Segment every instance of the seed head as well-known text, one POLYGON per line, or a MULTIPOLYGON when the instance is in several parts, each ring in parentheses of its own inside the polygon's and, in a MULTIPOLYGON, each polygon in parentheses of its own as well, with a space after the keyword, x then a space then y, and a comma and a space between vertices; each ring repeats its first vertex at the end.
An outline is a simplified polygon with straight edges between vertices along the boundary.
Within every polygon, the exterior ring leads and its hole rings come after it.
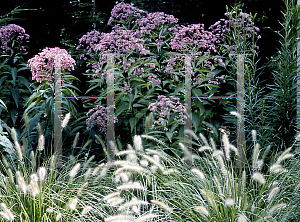
POLYGON ((198 176, 202 179, 205 179, 205 174, 204 176, 203 172, 198 169, 194 168, 191 169, 191 170, 194 174, 198 176))
POLYGON ((73 178, 74 178, 75 174, 76 175, 80 168, 81 164, 79 163, 77 163, 72 169, 70 172, 70 177, 73 178))
POLYGON ((66 115, 61 125, 62 128, 65 128, 68 123, 70 119, 70 113, 66 114, 66 115))
POLYGON ((260 172, 255 172, 252 176, 253 180, 254 180, 260 183, 261 185, 265 183, 266 182, 264 177, 263 174, 259 173, 260 172))
POLYGON ((70 200, 68 207, 70 210, 75 210, 76 206, 78 201, 77 198, 74 198, 70 200))
POLYGON ((207 216, 209 216, 209 213, 207 209, 203 206, 199 206, 195 207, 196 210, 207 216))
POLYGON ((134 144, 135 148, 135 150, 136 150, 139 151, 137 150, 142 151, 143 149, 141 136, 137 135, 135 135, 133 139, 134 144))
POLYGON ((172 208, 171 208, 165 204, 160 201, 156 200, 151 200, 150 202, 166 210, 171 213, 173 212, 172 208))
POLYGON ((86 206, 85 207, 82 211, 81 214, 84 215, 88 213, 92 208, 92 207, 88 205, 86 206))
POLYGON ((46 174, 46 168, 44 167, 40 167, 38 170, 38 174, 41 182, 44 181, 46 174))
POLYGON ((26 184, 24 179, 19 171, 16 172, 17 176, 17 180, 20 187, 23 193, 26 194, 27 189, 26 184))
POLYGON ((233 206, 235 202, 234 199, 230 198, 227 198, 225 201, 225 205, 228 206, 233 206))
POLYGON ((278 193, 280 189, 278 188, 280 187, 273 187, 270 191, 268 196, 267 201, 271 201, 273 198, 274 200, 274 198, 278 193))
POLYGON ((38 145, 38 149, 39 151, 43 151, 44 150, 44 146, 45 140, 44 135, 40 135, 39 138, 38 145))

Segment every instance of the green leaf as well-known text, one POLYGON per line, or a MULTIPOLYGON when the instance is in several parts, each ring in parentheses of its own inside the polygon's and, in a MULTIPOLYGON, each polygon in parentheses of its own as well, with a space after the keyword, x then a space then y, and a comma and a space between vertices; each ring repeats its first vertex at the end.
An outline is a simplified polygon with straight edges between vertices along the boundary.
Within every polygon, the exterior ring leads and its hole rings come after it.
POLYGON ((13 80, 13 86, 17 85, 16 84, 17 72, 17 67, 12 67, 11 69, 11 73, 13 80))
POLYGON ((19 92, 20 91, 16 88, 12 88, 11 91, 13 98, 18 109, 19 92))
POLYGON ((16 118, 17 113, 17 109, 14 109, 10 110, 10 112, 12 121, 13 119, 13 124, 15 125, 17 117, 16 118))
POLYGON ((173 133, 171 132, 166 132, 166 134, 170 142, 172 141, 173 133))
POLYGON ((2 83, 6 80, 8 76, 2 76, 4 77, 0 78, 0 85, 2 85, 2 83))
POLYGON ((135 128, 138 121, 139 120, 135 117, 133 117, 129 119, 129 121, 131 129, 131 133, 133 133, 133 129, 135 128))

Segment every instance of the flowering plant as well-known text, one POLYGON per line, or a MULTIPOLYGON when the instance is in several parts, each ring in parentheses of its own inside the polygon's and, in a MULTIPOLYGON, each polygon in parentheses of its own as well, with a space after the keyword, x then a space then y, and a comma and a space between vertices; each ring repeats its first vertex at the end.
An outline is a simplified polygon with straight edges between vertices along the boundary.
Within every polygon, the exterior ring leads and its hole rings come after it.
POLYGON ((29 42, 29 35, 25 33, 25 29, 15 24, 10 24, 6 26, 2 26, 0 29, 0 49, 1 47, 3 53, 7 53, 8 52, 14 47, 18 46, 20 51, 26 51, 25 47, 21 45, 25 42, 29 42))
MULTIPOLYGON (((68 70, 69 71, 74 70, 75 61, 68 53, 65 49, 61 49, 58 47, 52 48, 48 48, 48 47, 44 49, 43 50, 43 51, 39 53, 32 58, 28 60, 28 67, 31 67, 32 76, 32 80, 35 80, 41 83, 42 81, 47 79, 48 80, 48 84, 53 83, 54 76, 55 72, 55 57, 56 55, 60 55, 61 61, 61 67, 62 71, 68 70), (44 77, 46 73, 47 77, 44 77)), ((64 80, 62 80, 62 84, 64 84, 64 80)))
MULTIPOLYGON (((180 99, 184 96, 184 80, 186 69, 182 54, 191 55, 192 96, 212 95, 217 92, 220 84, 226 82, 227 75, 218 75, 224 71, 228 59, 220 49, 221 37, 215 34, 216 30, 210 31, 205 30, 203 24, 194 24, 186 26, 178 25, 178 19, 162 12, 148 13, 140 10, 128 4, 120 3, 114 7, 109 23, 112 27, 112 33, 100 33, 96 31, 89 32, 80 39, 80 45, 76 48, 83 51, 81 58, 88 62, 87 75, 100 78, 90 81, 93 84, 104 84, 107 72, 106 53, 117 53, 114 67, 115 79, 114 90, 116 94, 115 99, 116 115, 121 125, 127 127, 128 121, 124 113, 126 109, 132 134, 134 129, 138 132, 143 130, 141 126, 150 110, 150 104, 155 104, 156 99, 167 94, 180 99), (200 90, 202 86, 206 90, 200 90), (132 109, 138 107, 138 111, 132 109)), ((193 119, 196 118, 193 127, 203 132, 205 129, 201 127, 201 123, 205 123, 204 117, 213 117, 213 113, 204 111, 204 104, 211 104, 198 99, 196 103, 192 103, 193 119), (202 117, 197 119, 198 115, 202 117)), ((98 96, 105 96, 108 91, 100 89, 98 96)), ((86 92, 97 90, 95 85, 86 92)), ((183 137, 183 126, 179 133, 183 137)), ((164 123, 159 120, 156 124, 164 123)), ((87 107, 94 107, 91 103, 87 107)), ((169 113, 170 117, 176 113, 169 113)), ((164 113, 163 109, 158 111, 164 113)))

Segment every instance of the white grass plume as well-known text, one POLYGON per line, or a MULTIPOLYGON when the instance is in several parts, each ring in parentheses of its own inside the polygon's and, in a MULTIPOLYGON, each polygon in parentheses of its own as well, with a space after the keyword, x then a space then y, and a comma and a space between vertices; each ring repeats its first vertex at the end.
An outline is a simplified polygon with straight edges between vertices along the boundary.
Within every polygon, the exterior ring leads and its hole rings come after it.
POLYGON ((79 163, 77 163, 72 169, 70 172, 70 178, 73 179, 78 172, 80 168, 81 164, 79 163))
POLYGON ((62 122, 61 127, 64 128, 65 128, 68 123, 70 119, 70 113, 67 113, 63 121, 62 122))
POLYGON ((262 185, 265 184, 266 181, 263 174, 259 173, 260 172, 256 172, 252 175, 252 179, 258 182, 262 185))
POLYGON ((131 200, 131 201, 124 204, 118 208, 118 211, 121 211, 129 207, 131 207, 137 205, 146 205, 150 204, 146 201, 140 200, 131 200))
POLYGON ((203 206, 196 206, 195 209, 201 213, 207 216, 209 216, 209 213, 207 209, 203 206))
POLYGON ((273 187, 270 191, 268 195, 267 201, 269 201, 273 200, 275 196, 279 193, 280 189, 279 187, 273 187))
POLYGON ((82 210, 81 215, 85 215, 93 208, 91 206, 87 205, 88 206, 84 206, 86 207, 82 210))
POLYGON ((142 216, 136 219, 135 222, 143 222, 155 217, 158 217, 159 215, 149 213, 147 214, 142 216))
POLYGON ((162 202, 158 200, 150 200, 150 202, 162 208, 171 213, 173 212, 172 208, 171 208, 162 202))
POLYGON ((16 173, 17 177, 17 180, 22 192, 25 194, 26 194, 27 188, 25 181, 20 172, 21 171, 17 171, 16 173))

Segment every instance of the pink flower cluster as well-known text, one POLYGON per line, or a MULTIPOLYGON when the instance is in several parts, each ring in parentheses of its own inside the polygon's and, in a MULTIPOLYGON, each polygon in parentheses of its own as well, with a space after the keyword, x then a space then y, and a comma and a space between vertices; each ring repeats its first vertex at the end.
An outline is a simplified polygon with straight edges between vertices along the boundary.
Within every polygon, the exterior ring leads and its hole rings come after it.
MULTIPOLYGON (((63 72, 67 70, 69 71, 74 70, 74 66, 76 63, 74 59, 68 53, 65 49, 61 49, 58 47, 52 48, 48 48, 48 47, 44 49, 39 53, 32 58, 28 60, 28 67, 31 67, 32 76, 32 80, 35 80, 40 83, 44 80, 48 80, 48 84, 50 85, 55 77, 55 57, 56 55, 60 55, 61 59, 61 71, 63 72), (48 75, 45 77, 40 75, 46 75, 44 74, 48 75)), ((62 79, 62 84, 64 84, 63 81, 62 79)))
MULTIPOLYGON (((106 122, 108 118, 107 117, 107 113, 108 107, 105 108, 105 107, 98 105, 96 106, 98 107, 88 110, 90 111, 86 114, 88 118, 86 121, 87 127, 88 125, 87 130, 91 130, 95 125, 99 125, 99 130, 105 133, 107 132, 107 127, 106 122)), ((114 123, 118 122, 118 119, 114 116, 116 115, 112 115, 110 116, 114 119, 114 123)))
MULTIPOLYGON (((81 49, 87 50, 88 53, 91 53, 95 46, 97 44, 100 42, 101 36, 100 32, 99 32, 95 30, 90 32, 88 32, 85 36, 84 34, 80 40, 79 39, 79 44, 76 49, 78 50, 81 49)), ((85 57, 83 56, 85 55, 81 55, 81 58, 85 57)), ((85 59, 86 61, 86 58, 85 59)))
POLYGON ((168 130, 166 126, 166 120, 168 121, 172 111, 175 115, 175 113, 179 113, 179 116, 175 117, 175 119, 179 119, 182 123, 184 123, 184 119, 188 118, 182 113, 186 113, 186 109, 180 102, 180 98, 170 96, 171 99, 167 98, 163 95, 160 95, 155 103, 151 103, 148 108, 150 111, 155 112, 156 115, 159 115, 159 120, 154 122, 154 126, 156 124, 165 126, 164 130, 168 130))
POLYGON ((183 52, 189 51, 194 48, 196 49, 196 55, 208 55, 212 54, 217 53, 217 51, 215 47, 215 43, 213 33, 208 31, 204 31, 204 25, 202 24, 191 24, 193 25, 188 25, 187 27, 182 25, 181 27, 177 26, 176 26, 170 29, 174 31, 174 38, 171 40, 170 45, 173 50, 177 50, 183 52))
POLYGON ((116 22, 122 23, 141 17, 148 14, 148 12, 138 9, 131 4, 127 4, 123 2, 121 2, 114 7, 111 12, 111 17, 109 18, 108 25, 112 25, 114 23, 118 23, 116 22))
MULTIPOLYGON (((150 34, 152 30, 162 25, 167 25, 174 24, 178 22, 178 19, 173 16, 174 15, 169 15, 162 12, 157 12, 153 13, 150 13, 145 17, 139 19, 134 23, 138 24, 139 29, 139 33, 144 34, 150 34)), ((166 31, 166 30, 167 29, 163 30, 166 31)))
MULTIPOLYGON (((231 51, 233 51, 237 50, 235 46, 231 46, 232 42, 226 42, 230 33, 233 33, 236 39, 239 38, 243 39, 245 41, 251 40, 254 34, 255 39, 257 40, 261 38, 261 36, 257 33, 261 31, 258 27, 254 26, 254 22, 252 20, 252 16, 248 15, 250 14, 240 12, 240 13, 235 12, 233 13, 225 13, 224 15, 228 18, 227 20, 223 19, 222 19, 209 27, 216 39, 216 43, 221 44, 225 44, 227 49, 231 51)), ((256 45, 250 47, 254 47, 254 53, 256 53, 256 49, 260 48, 256 45)), ((223 52, 225 51, 224 49, 223 52)))
POLYGON ((2 27, 0 30, 0 48, 2 49, 3 53, 10 51, 12 46, 12 42, 14 41, 18 43, 18 44, 14 46, 22 46, 21 47, 20 50, 21 51, 26 51, 25 47, 20 45, 22 45, 25 42, 29 42, 29 35, 25 33, 25 29, 15 24, 10 24, 6 26, 2 26, 2 27))

